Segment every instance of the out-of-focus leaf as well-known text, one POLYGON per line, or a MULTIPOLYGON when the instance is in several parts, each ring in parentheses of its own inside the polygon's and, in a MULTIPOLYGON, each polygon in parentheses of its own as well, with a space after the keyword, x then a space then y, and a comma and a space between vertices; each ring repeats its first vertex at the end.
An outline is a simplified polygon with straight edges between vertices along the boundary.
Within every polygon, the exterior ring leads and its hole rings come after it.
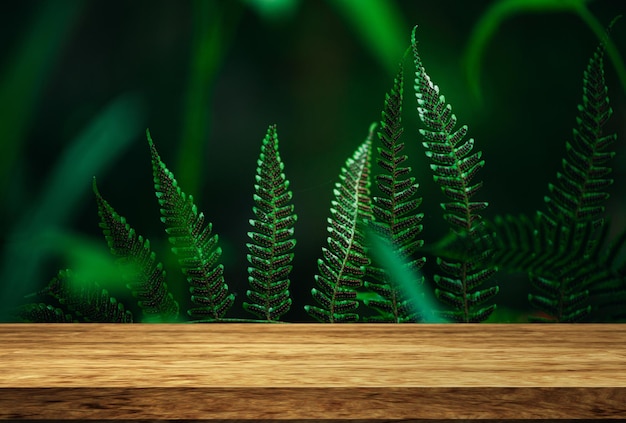
POLYGON ((130 297, 123 275, 138 270, 138 266, 128 263, 121 267, 116 258, 110 253, 101 239, 94 239, 65 230, 61 231, 50 227, 42 233, 39 239, 41 248, 50 251, 54 251, 56 255, 63 259, 63 266, 71 269, 73 273, 80 276, 79 280, 90 284, 96 282, 116 296, 121 294, 130 297))
POLYGON ((353 27, 365 45, 371 52, 388 71, 391 76, 397 72, 398 63, 403 56, 408 44, 407 34, 409 29, 395 3, 387 0, 329 0, 353 27))
MULTIPOLYGON (((586 5, 591 0, 500 0, 493 3, 486 11, 475 25, 466 48, 464 62, 468 83, 473 94, 480 100, 482 96, 480 86, 481 62, 488 43, 493 38, 499 27, 505 20, 513 16, 525 13, 568 12, 576 14, 584 21, 601 41, 605 41, 606 37, 604 26, 591 14, 586 5)), ((626 69, 617 49, 611 40, 607 38, 606 43, 606 51, 616 70, 625 91, 626 91, 626 69)))
MULTIPOLYGON (((204 153, 203 149, 208 135, 211 117, 209 106, 215 77, 227 46, 236 28, 240 13, 238 7, 221 7, 225 4, 211 0, 195 0, 192 4, 194 33, 192 42, 189 73, 182 119, 183 123, 181 133, 177 162, 175 167, 178 180, 187 193, 199 198, 199 194, 204 153)), ((228 2, 229 6, 238 3, 228 2)))
POLYGON ((114 101, 94 119, 90 125, 68 146, 56 164, 42 189, 39 199, 25 210, 21 220, 13 224, 14 231, 8 235, 0 270, 0 320, 7 305, 13 305, 26 293, 34 291, 50 278, 40 274, 39 269, 45 255, 55 251, 55 245, 43 241, 42 236, 50 229, 62 228, 79 209, 78 205, 91 193, 91 182, 93 175, 104 171, 129 147, 131 142, 143 133, 144 121, 142 104, 136 96, 127 94, 114 101))
POLYGON ((300 3, 300 0, 243 0, 247 5, 253 9, 264 19, 268 21, 276 21, 285 20, 293 17, 300 3))
POLYGON ((92 176, 106 169, 123 153, 144 129, 143 105, 138 97, 133 94, 127 94, 120 97, 107 106, 77 138, 65 150, 47 179, 42 191, 41 199, 37 203, 31 221, 58 225, 67 222, 71 217, 72 211, 87 195, 91 195, 92 176))
POLYGON ((4 69, 0 81, 0 135, 2 139, 0 143, 0 197, 4 198, 6 187, 10 180, 9 176, 17 157, 34 108, 39 98, 46 79, 49 75, 79 15, 85 2, 81 0, 72 1, 63 0, 52 2, 41 2, 31 24, 27 28, 21 41, 3 65, 4 69))
POLYGON ((425 317, 423 323, 448 323, 447 320, 437 315, 436 310, 436 302, 433 298, 428 288, 417 282, 421 279, 418 273, 412 272, 388 240, 373 232, 368 232, 368 236, 371 243, 371 252, 378 263, 379 262, 389 275, 392 282, 403 290, 408 298, 412 298, 417 306, 415 312, 425 317))

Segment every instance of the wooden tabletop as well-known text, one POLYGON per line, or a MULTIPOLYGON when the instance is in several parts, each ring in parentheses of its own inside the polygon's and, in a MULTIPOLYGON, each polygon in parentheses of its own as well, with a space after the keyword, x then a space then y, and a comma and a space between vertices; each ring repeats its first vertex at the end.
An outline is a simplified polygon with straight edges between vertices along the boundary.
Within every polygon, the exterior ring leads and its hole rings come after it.
POLYGON ((270 420, 301 419, 503 419, 626 418, 626 325, 614 324, 299 324, 0 324, 0 419, 39 419, 62 420, 91 419, 231 420, 240 419, 270 420))

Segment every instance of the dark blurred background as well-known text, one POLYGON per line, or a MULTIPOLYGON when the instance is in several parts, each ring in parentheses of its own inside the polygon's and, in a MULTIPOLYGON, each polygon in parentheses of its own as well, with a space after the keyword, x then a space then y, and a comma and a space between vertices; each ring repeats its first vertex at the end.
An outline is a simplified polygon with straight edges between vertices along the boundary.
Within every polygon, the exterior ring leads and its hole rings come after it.
MULTIPOLYGON (((487 164, 477 176, 485 185, 475 199, 491 203, 484 215, 531 213, 542 208, 548 182, 554 181, 575 121, 576 107, 581 101, 582 73, 598 41, 597 31, 626 10, 622 0, 560 1, 284 0, 216 0, 192 1, 140 0, 4 1, 0 6, 0 172, 1 219, 0 308, 6 321, 9 308, 27 301, 23 296, 42 288, 62 268, 98 269, 108 250, 101 232, 91 185, 95 175, 101 193, 138 233, 148 238, 167 270, 169 285, 185 297, 186 283, 177 270, 159 219, 145 132, 148 127, 162 157, 186 193, 192 194, 221 240, 227 283, 238 295, 230 316, 251 318, 241 307, 247 287, 246 256, 256 160, 268 125, 277 123, 282 157, 298 217, 291 287, 294 303, 286 321, 310 321, 302 306, 314 303, 310 293, 321 246, 326 244, 326 224, 333 188, 341 167, 366 135, 370 123, 379 120, 384 100, 416 24, 420 51, 426 69, 482 151, 487 164), (473 34, 485 34, 485 43, 473 44, 473 34)), ((424 200, 420 210, 425 213, 423 237, 427 244, 437 242, 448 230, 438 207, 444 198, 433 181, 419 138, 411 61, 407 60, 404 112, 406 150, 424 200)), ((618 133, 611 196, 608 208, 613 233, 626 227, 626 150, 626 80, 623 61, 616 54, 604 61, 614 115, 608 129, 618 133)), ((528 282, 517 275, 498 274, 493 283, 500 284, 499 313, 527 309, 528 282)), ((626 21, 618 21, 611 34, 616 53, 626 54, 626 21)), ((112 285, 111 291, 121 299, 128 294, 112 285)))

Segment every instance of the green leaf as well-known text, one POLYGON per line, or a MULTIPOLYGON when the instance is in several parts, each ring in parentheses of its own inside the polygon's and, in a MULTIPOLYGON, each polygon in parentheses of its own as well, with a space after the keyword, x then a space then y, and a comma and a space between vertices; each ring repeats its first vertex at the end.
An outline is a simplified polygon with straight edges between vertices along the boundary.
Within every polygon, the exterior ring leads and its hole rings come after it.
POLYGON ((138 300, 138 304, 145 315, 147 321, 173 322, 177 319, 179 312, 179 305, 174 299, 165 282, 166 273, 161 263, 156 261, 155 254, 151 249, 149 240, 136 233, 126 221, 124 217, 120 216, 100 194, 94 177, 93 187, 98 207, 98 214, 101 220, 99 225, 102 229, 104 235, 112 254, 119 258, 118 262, 124 270, 123 278, 127 281, 127 286, 138 300))
POLYGON ((566 223, 591 221, 595 227, 603 225, 604 204, 610 195, 605 191, 614 181, 606 177, 612 172, 608 162, 616 153, 607 149, 617 138, 617 134, 605 134, 605 125, 612 115, 604 73, 603 64, 604 48, 601 44, 592 55, 583 76, 583 102, 578 107, 577 125, 573 132, 573 138, 571 142, 566 143, 566 157, 562 163, 563 171, 558 173, 556 183, 549 185, 550 194, 545 197, 548 210, 547 218, 555 225, 555 220, 563 219, 566 223))
POLYGON ((187 311, 191 317, 217 321, 222 318, 232 305, 234 301, 234 295, 228 292, 228 285, 224 282, 223 265, 219 263, 221 249, 218 245, 218 236, 211 233, 212 223, 205 223, 204 214, 198 211, 192 196, 188 196, 181 190, 172 174, 161 159, 152 140, 148 130, 147 137, 151 153, 155 193, 160 206, 161 220, 165 226, 169 241, 173 245, 172 250, 177 257, 182 271, 190 285, 191 301, 197 306, 187 311))
POLYGON ((374 230, 370 230, 368 234, 371 254, 375 262, 382 264, 386 283, 377 283, 365 282, 365 287, 380 295, 380 299, 365 299, 365 305, 379 310, 380 314, 366 320, 373 322, 389 322, 400 323, 404 322, 443 323, 448 322, 435 309, 435 303, 432 297, 425 288, 424 279, 418 267, 411 265, 410 259, 399 252, 389 238, 380 235, 374 230))
POLYGON ((0 279, 4 281, 0 286, 0 318, 7 305, 14 304, 22 294, 38 289, 41 280, 40 269, 47 254, 58 252, 58 247, 41 239, 52 230, 57 230, 72 221, 72 217, 80 210, 80 205, 89 194, 89 181, 93 175, 105 170, 129 147, 137 134, 141 131, 140 127, 143 116, 143 106, 139 98, 133 95, 123 95, 113 101, 93 119, 90 123, 68 146, 44 180, 40 196, 27 208, 23 212, 20 220, 12 225, 15 229, 8 236, 5 252, 0 269, 0 279))
MULTIPOLYGON (((391 243, 392 255, 398 254, 397 259, 406 267, 404 276, 415 275, 425 262, 425 257, 416 258, 413 253, 424 244, 418 237, 422 230, 423 214, 416 211, 423 199, 416 196, 418 185, 411 175, 411 168, 402 165, 408 157, 401 154, 404 148, 404 143, 400 142, 403 130, 401 121, 404 77, 402 67, 400 67, 391 90, 386 96, 381 123, 381 130, 378 134, 382 146, 378 148, 379 157, 376 161, 383 173, 376 176, 377 186, 382 195, 373 197, 373 212, 375 219, 369 222, 370 230, 379 237, 391 243)), ((364 302, 368 306, 377 310, 380 314, 367 321, 404 322, 418 322, 423 318, 416 311, 413 300, 399 284, 405 280, 398 277, 392 278, 390 271, 397 271, 390 264, 400 265, 397 261, 391 261, 386 248, 378 254, 380 260, 374 260, 368 269, 368 276, 373 279, 364 283, 366 288, 379 294, 381 298, 364 302)), ((423 279, 419 277, 409 279, 417 285, 423 284, 423 279)))
MULTIPOLYGON (((417 49, 416 28, 412 32, 411 42, 416 70, 415 87, 419 116, 425 128, 419 130, 424 139, 423 145, 426 149, 426 156, 433 162, 431 166, 435 181, 452 201, 441 205, 445 212, 443 217, 457 235, 469 240, 470 244, 479 243, 483 236, 483 223, 478 212, 486 208, 488 203, 471 201, 483 183, 471 181, 485 164, 480 151, 470 154, 474 146, 474 139, 465 140, 468 129, 464 124, 457 128, 457 118, 452 112, 451 104, 447 104, 437 85, 432 82, 424 67, 417 49)), ((448 317, 458 321, 471 322, 486 320, 495 307, 491 307, 475 310, 477 302, 471 300, 473 295, 480 295, 483 291, 473 292, 477 286, 490 278, 497 269, 487 266, 485 258, 489 251, 478 252, 472 247, 473 254, 468 255, 461 261, 438 260, 440 268, 453 278, 436 277, 435 282, 439 281, 443 283, 436 291, 437 298, 455 310, 442 317, 448 317)), ((486 296, 490 297, 499 291, 496 288, 486 296)))
POLYGON ((366 253, 363 227, 365 220, 371 220, 370 177, 370 165, 371 149, 374 126, 373 124, 367 138, 341 168, 340 181, 336 183, 333 191, 335 198, 331 203, 331 216, 328 220, 330 225, 327 229, 329 233, 328 246, 322 248, 323 258, 318 260, 319 274, 314 277, 320 289, 312 289, 312 296, 322 307, 306 305, 304 310, 319 321, 333 323, 358 321, 359 317, 356 311, 358 305, 356 289, 362 286, 366 268, 370 263, 366 253))
POLYGON ((295 247, 296 242, 293 236, 297 216, 291 203, 292 197, 288 182, 283 171, 284 166, 279 154, 279 146, 276 125, 271 125, 263 141, 257 167, 253 212, 256 218, 249 221, 254 231, 247 233, 253 242, 247 244, 249 251, 248 260, 252 265, 248 270, 251 289, 246 293, 251 303, 244 302, 243 307, 248 311, 269 321, 277 320, 290 309, 292 301, 288 290, 290 283, 288 277, 292 267, 293 254, 291 250, 295 247))
POLYGON ((550 195, 544 196, 548 212, 540 214, 552 231, 558 235, 563 234, 568 236, 557 236, 553 241, 553 248, 560 252, 568 252, 575 257, 555 264, 553 255, 549 256, 554 270, 552 275, 531 277, 533 288, 540 293, 528 296, 532 305, 551 315, 558 322, 576 322, 591 316, 590 291, 597 296, 596 290, 610 283, 610 271, 589 258, 595 256, 606 232, 604 217, 605 203, 609 196, 606 190, 613 182, 608 177, 612 170, 608 163, 616 153, 607 149, 617 138, 616 134, 606 135, 604 127, 612 114, 604 75, 603 60, 605 45, 601 43, 591 57, 584 73, 582 103, 578 108, 577 125, 574 129, 572 141, 566 143, 566 156, 562 163, 562 172, 558 172, 556 183, 548 185, 550 195), (603 231, 596 238, 592 232, 598 227, 603 231))

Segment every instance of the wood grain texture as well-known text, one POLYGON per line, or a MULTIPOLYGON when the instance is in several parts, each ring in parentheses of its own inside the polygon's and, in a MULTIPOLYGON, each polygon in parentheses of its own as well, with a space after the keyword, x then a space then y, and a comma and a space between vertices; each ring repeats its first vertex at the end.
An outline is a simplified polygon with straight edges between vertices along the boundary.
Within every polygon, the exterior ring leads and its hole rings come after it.
POLYGON ((147 324, 0 324, 0 419, 192 419, 196 420, 252 419, 503 419, 626 418, 626 325, 578 324, 383 325, 361 324, 196 324, 151 325, 147 324))

